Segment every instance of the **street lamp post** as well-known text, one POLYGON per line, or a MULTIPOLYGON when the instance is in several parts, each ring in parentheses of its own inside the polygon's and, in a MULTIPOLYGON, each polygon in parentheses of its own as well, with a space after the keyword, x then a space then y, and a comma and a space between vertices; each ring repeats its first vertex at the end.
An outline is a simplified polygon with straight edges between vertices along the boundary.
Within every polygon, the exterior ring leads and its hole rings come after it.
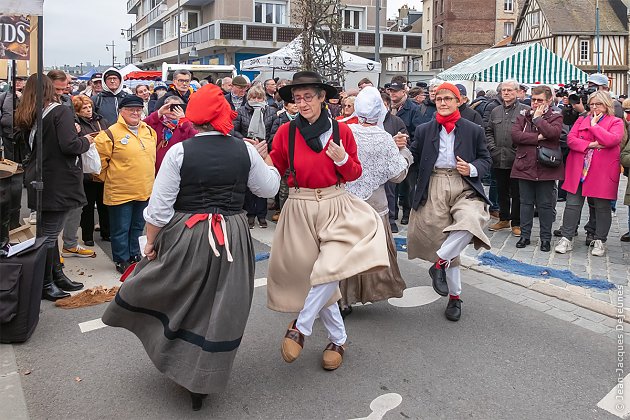
POLYGON ((112 67, 115 67, 115 43, 112 39, 112 43, 110 44, 106 44, 106 50, 109 51, 109 47, 113 48, 112 49, 112 67))
POLYGON ((121 35, 125 37, 125 32, 129 39, 130 47, 130 51, 129 64, 132 64, 133 62, 133 24, 130 24, 130 28, 128 29, 121 29, 121 35))

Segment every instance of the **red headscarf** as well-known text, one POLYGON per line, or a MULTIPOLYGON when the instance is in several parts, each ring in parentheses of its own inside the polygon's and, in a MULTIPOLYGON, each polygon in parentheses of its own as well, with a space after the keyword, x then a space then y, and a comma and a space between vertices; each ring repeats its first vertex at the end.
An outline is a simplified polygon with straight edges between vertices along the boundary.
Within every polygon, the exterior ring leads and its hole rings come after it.
MULTIPOLYGON (((461 116, 458 108, 453 113, 447 116, 443 116, 436 112, 436 121, 446 129, 447 133, 451 133, 455 127, 455 123, 461 118, 461 116)), ((455 96, 458 101, 462 100, 461 99, 460 93, 458 88, 452 84, 447 82, 444 82, 436 88, 436 93, 442 90, 448 90, 452 92, 455 96)))
POLYGON ((222 89, 215 85, 210 83, 202 87, 195 93, 190 96, 185 113, 185 119, 196 125, 201 125, 210 123, 214 129, 226 135, 233 129, 233 121, 236 117, 237 113, 232 110, 224 95, 222 89))

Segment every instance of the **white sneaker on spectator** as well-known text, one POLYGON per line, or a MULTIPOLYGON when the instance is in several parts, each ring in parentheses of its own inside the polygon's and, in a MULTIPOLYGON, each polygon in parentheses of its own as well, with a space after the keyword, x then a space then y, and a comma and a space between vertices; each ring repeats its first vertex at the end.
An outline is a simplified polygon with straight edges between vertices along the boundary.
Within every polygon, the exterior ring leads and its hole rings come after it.
POLYGON ((555 248, 555 252, 557 253, 564 254, 570 251, 572 251, 573 247, 572 245, 572 241, 567 238, 563 237, 562 237, 558 243, 555 248))
POLYGON ((591 251, 591 255, 596 256, 604 256, 606 251, 604 243, 600 240, 594 240, 592 244, 593 247, 591 251))

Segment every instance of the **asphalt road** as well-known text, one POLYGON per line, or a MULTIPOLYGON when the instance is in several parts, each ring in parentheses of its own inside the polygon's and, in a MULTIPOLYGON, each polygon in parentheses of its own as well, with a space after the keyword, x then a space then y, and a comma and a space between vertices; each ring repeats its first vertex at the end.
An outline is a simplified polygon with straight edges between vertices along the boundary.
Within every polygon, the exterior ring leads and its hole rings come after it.
MULTIPOLYGON (((616 343, 611 337, 593 332, 464 284, 462 320, 456 324, 448 321, 442 316, 447 301, 442 298, 418 307, 397 307, 385 302, 356 308, 346 320, 349 340, 343 366, 336 371, 328 373, 320 368, 322 350, 327 343, 326 334, 318 320, 300 358, 291 365, 283 361, 278 349, 291 315, 272 312, 266 308, 266 286, 256 288, 249 321, 226 392, 208 397, 201 412, 192 412, 187 392, 160 374, 150 362, 137 338, 126 330, 108 327, 82 333, 77 324, 100 318, 106 305, 70 310, 58 309, 49 302, 43 302, 39 326, 28 343, 13 346, 31 419, 172 419, 195 418, 232 419, 348 419, 368 417, 372 419, 463 419, 532 419, 615 419, 611 414, 598 408, 597 403, 615 386, 616 343), (385 394, 380 401, 385 408, 372 414, 370 403, 385 394)), ((400 255, 400 267, 409 287, 430 285, 426 270, 400 255)), ((266 278, 267 260, 257 264, 257 278, 266 278)), ((268 250, 266 245, 256 243, 257 252, 268 250)), ((465 271, 464 276, 484 276, 465 271)))

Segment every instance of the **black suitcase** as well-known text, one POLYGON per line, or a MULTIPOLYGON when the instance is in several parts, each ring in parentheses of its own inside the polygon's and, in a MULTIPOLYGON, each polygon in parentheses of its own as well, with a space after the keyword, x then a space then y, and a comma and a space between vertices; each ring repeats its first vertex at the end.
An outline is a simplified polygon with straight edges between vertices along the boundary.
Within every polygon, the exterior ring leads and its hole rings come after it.
POLYGON ((38 238, 32 247, 8 258, 0 258, 0 343, 9 343, 24 342, 32 335, 39 321, 39 317, 46 258, 46 249, 43 245, 44 238, 38 238))

